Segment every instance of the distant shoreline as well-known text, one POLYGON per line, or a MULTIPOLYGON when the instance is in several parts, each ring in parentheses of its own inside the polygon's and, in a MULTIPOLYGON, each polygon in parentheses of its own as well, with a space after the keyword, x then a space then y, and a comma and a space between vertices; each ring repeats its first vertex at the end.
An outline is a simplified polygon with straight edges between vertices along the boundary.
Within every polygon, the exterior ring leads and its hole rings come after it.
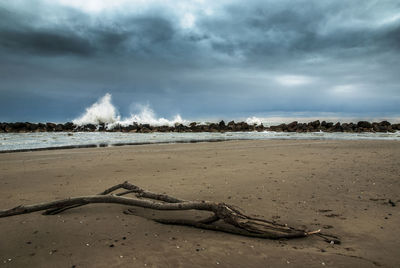
POLYGON ((35 151, 58 150, 88 148, 97 148, 139 145, 176 144, 183 144, 231 141, 250 140, 393 140, 400 141, 400 131, 396 130, 394 133, 386 132, 363 132, 359 133, 333 132, 286 132, 267 131, 259 132, 255 131, 249 132, 199 132, 195 133, 191 132, 172 132, 162 133, 158 132, 146 133, 116 132, 38 132, 16 133, 0 133, 0 153, 31 152, 35 151))
POLYGON ((106 144, 108 143, 92 144, 71 145, 61 146, 56 146, 37 148, 26 149, 4 150, 0 150, 0 154, 6 153, 27 152, 54 150, 78 149, 87 148, 93 148, 116 147, 125 146, 142 145, 146 145, 169 144, 195 143, 218 142, 230 141, 247 140, 252 140, 250 139, 239 139, 235 140, 217 139, 210 139, 206 140, 201 140, 179 141, 175 141, 147 142, 118 143, 114 143, 106 144))
POLYGON ((356 123, 336 123, 316 120, 308 123, 301 123, 294 121, 288 124, 282 124, 271 126, 265 126, 262 124, 249 124, 245 122, 237 122, 231 121, 227 124, 223 121, 216 123, 210 123, 202 124, 194 122, 187 125, 179 124, 172 126, 165 125, 161 126, 155 126, 148 124, 139 124, 134 121, 131 125, 109 124, 102 123, 96 124, 76 125, 71 122, 61 124, 51 123, 38 123, 22 122, 8 123, 6 122, 0 123, 0 133, 18 133, 41 132, 123 132, 142 133, 165 132, 234 132, 261 131, 290 132, 297 132, 301 133, 308 132, 346 132, 351 133, 374 132, 395 132, 400 129, 400 123, 391 124, 387 121, 376 122, 360 121, 356 123))

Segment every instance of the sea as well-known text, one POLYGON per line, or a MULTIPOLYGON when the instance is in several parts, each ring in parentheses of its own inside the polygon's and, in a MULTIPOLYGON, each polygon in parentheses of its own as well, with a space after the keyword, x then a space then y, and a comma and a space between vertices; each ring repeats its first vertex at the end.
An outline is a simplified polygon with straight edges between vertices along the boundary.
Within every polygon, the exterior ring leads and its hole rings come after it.
POLYGON ((396 140, 400 141, 400 132, 390 133, 337 133, 315 132, 306 133, 278 132, 265 131, 263 132, 236 132, 214 133, 203 132, 199 133, 178 133, 174 132, 164 133, 134 133, 112 132, 47 132, 25 133, 0 133, 0 152, 23 151, 50 149, 76 148, 91 147, 103 147, 129 145, 156 144, 161 143, 183 143, 206 142, 211 142, 235 140, 336 140, 396 140))
MULTIPOLYGON (((173 132, 167 133, 135 133, 113 132, 45 132, 23 133, 0 133, 0 152, 24 151, 50 149, 117 146, 165 143, 179 143, 210 142, 236 140, 285 140, 289 139, 300 140, 400 140, 400 132, 392 133, 329 133, 321 132, 299 133, 277 132, 263 131, 265 132, 240 132, 210 133, 206 132, 198 133, 192 133, 188 132, 182 133, 173 132)), ((122 119, 117 109, 113 104, 111 98, 111 94, 107 93, 90 106, 86 108, 84 112, 71 122, 78 125, 106 123, 110 129, 115 125, 128 125, 134 122, 142 124, 149 124, 154 126, 161 125, 189 124, 192 120, 184 120, 179 114, 170 120, 161 117, 157 117, 155 112, 148 105, 141 106, 137 113, 122 119)), ((261 118, 253 116, 243 120, 250 124, 264 124, 264 126, 275 125, 282 123, 288 123, 295 120, 302 122, 309 122, 317 118, 307 117, 302 118, 298 116, 294 118, 284 117, 275 117, 261 118)), ((343 121, 343 118, 331 118, 327 117, 319 119, 335 122, 339 121, 344 122, 356 122, 351 117, 343 121)), ((393 121, 399 122, 400 118, 393 118, 393 121)), ((204 121, 198 123, 208 123, 204 121)), ((366 120, 375 120, 371 118, 366 120)))

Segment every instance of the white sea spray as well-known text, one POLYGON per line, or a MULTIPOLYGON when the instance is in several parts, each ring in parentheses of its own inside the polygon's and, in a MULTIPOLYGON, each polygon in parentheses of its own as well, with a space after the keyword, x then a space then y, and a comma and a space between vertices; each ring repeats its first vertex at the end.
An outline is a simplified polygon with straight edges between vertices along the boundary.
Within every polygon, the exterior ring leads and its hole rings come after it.
POLYGON ((94 124, 96 125, 104 123, 107 124, 111 124, 119 121, 120 117, 116 108, 111 102, 111 94, 107 93, 101 98, 96 102, 86 109, 86 112, 81 116, 73 120, 72 122, 77 125, 94 124))
POLYGON ((174 118, 170 120, 162 117, 157 117, 154 111, 150 107, 149 105, 144 105, 140 106, 140 111, 136 114, 132 114, 126 118, 121 118, 117 109, 112 103, 112 98, 111 94, 107 93, 101 98, 96 102, 86 109, 86 112, 81 116, 73 120, 72 122, 77 125, 94 124, 96 125, 105 123, 107 127, 111 129, 117 125, 125 126, 130 125, 134 123, 143 124, 148 124, 154 126, 160 126, 165 125, 172 126, 176 124, 188 124, 190 121, 184 120, 178 113, 174 118))
POLYGON ((246 123, 250 125, 255 125, 253 124, 260 125, 263 123, 262 119, 254 116, 252 117, 250 117, 245 120, 246 123))

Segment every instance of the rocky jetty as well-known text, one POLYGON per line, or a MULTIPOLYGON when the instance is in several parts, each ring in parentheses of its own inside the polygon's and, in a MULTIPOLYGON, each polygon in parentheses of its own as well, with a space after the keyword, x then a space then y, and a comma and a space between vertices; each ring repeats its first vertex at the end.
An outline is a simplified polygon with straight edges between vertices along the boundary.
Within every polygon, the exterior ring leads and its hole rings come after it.
POLYGON ((63 124, 49 123, 32 123, 28 122, 0 123, 0 133, 16 133, 39 132, 129 132, 140 133, 163 132, 237 132, 260 131, 291 132, 348 132, 352 133, 369 132, 395 132, 400 130, 400 124, 391 124, 389 121, 375 122, 360 121, 356 123, 336 123, 316 120, 308 123, 300 123, 296 121, 288 124, 282 124, 274 126, 252 125, 245 122, 237 122, 231 121, 227 123, 221 121, 218 123, 212 123, 202 124, 195 122, 190 123, 189 125, 177 124, 174 126, 152 126, 148 124, 138 124, 134 122, 130 125, 126 126, 119 125, 115 125, 111 128, 104 124, 95 125, 90 124, 79 126, 69 122, 63 124))

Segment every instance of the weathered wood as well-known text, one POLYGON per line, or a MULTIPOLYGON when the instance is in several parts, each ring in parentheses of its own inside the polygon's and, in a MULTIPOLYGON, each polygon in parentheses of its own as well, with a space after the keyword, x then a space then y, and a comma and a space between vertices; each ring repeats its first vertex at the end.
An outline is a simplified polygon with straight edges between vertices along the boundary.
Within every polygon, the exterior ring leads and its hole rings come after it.
POLYGON ((303 231, 294 231, 290 233, 283 233, 267 232, 261 233, 259 232, 255 233, 245 230, 247 229, 234 228, 228 225, 205 224, 201 222, 189 220, 175 219, 155 219, 155 221, 164 224, 176 225, 191 226, 197 228, 216 231, 251 237, 263 238, 272 239, 278 239, 287 238, 285 239, 294 238, 299 238, 304 237, 310 234, 303 231))
MULTIPOLYGON (((176 203, 184 201, 184 200, 172 197, 162 194, 158 194, 146 191, 137 186, 126 181, 122 183, 111 187, 100 193, 97 195, 106 195, 120 189, 125 189, 126 191, 116 194, 118 196, 122 196, 130 193, 134 193, 138 197, 142 197, 166 202, 171 203, 176 203)), ((46 210, 43 214, 46 215, 54 215, 62 212, 66 210, 74 208, 79 207, 86 204, 77 204, 75 205, 62 207, 60 208, 55 208, 46 210)))
MULTIPOLYGON (((214 214, 200 221, 178 219, 154 219, 154 221, 165 224, 185 225, 205 229, 230 233, 246 236, 272 239, 305 237, 314 234, 318 234, 319 230, 310 232, 304 231, 266 220, 247 216, 231 205, 207 201, 188 201, 169 196, 169 195, 150 192, 128 182, 125 182, 109 188, 97 195, 74 197, 55 201, 29 205, 22 205, 6 210, 0 210, 0 218, 46 210, 45 214, 56 214, 66 210, 88 204, 97 203, 112 203, 158 210, 191 210, 208 211, 214 214), (123 188, 125 191, 115 194, 112 193, 123 188), (135 197, 126 197, 127 194, 133 194, 135 197)), ((319 236, 328 239, 333 236, 319 234, 319 236)), ((133 214, 132 210, 127 209, 124 213, 133 214)))
POLYGON ((76 205, 84 205, 92 203, 111 203, 127 205, 153 209, 158 210, 203 210, 214 211, 216 204, 208 201, 190 201, 178 203, 165 203, 141 199, 124 197, 115 195, 94 195, 88 196, 73 197, 65 199, 31 205, 20 205, 8 210, 0 210, 0 218, 16 215, 23 214, 54 208, 61 208, 76 205))

